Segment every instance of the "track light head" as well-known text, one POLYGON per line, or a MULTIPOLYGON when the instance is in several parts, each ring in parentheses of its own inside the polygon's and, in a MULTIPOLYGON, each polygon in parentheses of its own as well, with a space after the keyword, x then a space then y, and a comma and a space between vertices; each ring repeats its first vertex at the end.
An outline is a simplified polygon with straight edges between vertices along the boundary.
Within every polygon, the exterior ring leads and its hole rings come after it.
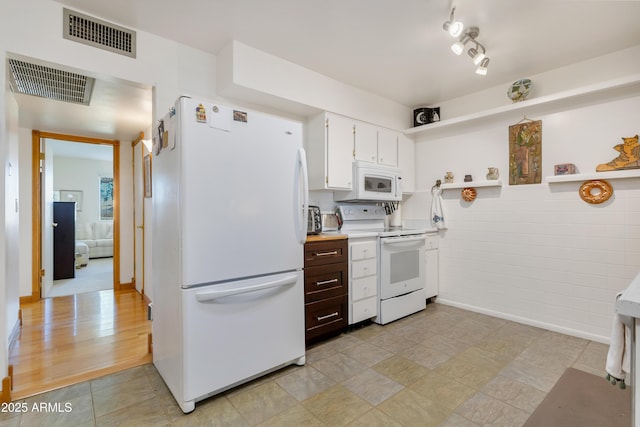
POLYGON ((486 51, 483 45, 482 45, 475 40, 474 41, 476 44, 475 48, 473 47, 468 50, 468 54, 472 59, 475 65, 479 65, 486 56, 486 51), (481 51, 477 50, 480 49, 481 51))
POLYGON ((485 57, 480 63, 476 70, 476 74, 483 75, 483 76, 487 74, 487 67, 490 59, 485 57))
POLYGON ((443 29, 449 33, 453 37, 457 37, 461 34, 463 30, 463 26, 462 22, 454 20, 455 6, 451 12, 450 19, 443 24, 443 29))
POLYGON ((451 46, 451 50, 457 55, 459 55, 463 52, 465 44, 472 40, 476 41, 475 40, 479 33, 479 29, 476 27, 471 27, 459 40, 459 41, 455 43, 451 46))
POLYGON ((459 41, 455 43, 451 46, 451 50, 457 55, 459 55, 463 52, 465 44, 471 39, 468 35, 464 35, 459 41))

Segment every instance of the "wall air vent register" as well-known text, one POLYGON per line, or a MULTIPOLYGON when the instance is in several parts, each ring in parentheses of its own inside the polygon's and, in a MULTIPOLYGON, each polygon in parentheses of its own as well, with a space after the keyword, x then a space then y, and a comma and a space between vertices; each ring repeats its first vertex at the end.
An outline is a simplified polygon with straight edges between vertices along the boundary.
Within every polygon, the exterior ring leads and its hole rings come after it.
POLYGON ((9 58, 8 60, 10 71, 10 83, 13 91, 20 94, 36 96, 53 100, 77 104, 89 105, 95 80, 94 78, 46 66, 9 58))
POLYGON ((68 9, 64 9, 63 18, 63 38, 131 57, 136 59, 136 32, 83 14, 68 9))

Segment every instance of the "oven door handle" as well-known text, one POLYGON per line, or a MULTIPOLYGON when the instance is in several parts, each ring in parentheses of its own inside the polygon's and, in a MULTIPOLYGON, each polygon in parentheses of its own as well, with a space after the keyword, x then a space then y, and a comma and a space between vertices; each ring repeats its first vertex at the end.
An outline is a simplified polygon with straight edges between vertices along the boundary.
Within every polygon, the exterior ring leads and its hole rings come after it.
POLYGON ((408 237, 386 238, 382 238, 381 240, 383 244, 388 245, 394 245, 421 241, 426 244, 426 236, 420 236, 418 237, 408 237))

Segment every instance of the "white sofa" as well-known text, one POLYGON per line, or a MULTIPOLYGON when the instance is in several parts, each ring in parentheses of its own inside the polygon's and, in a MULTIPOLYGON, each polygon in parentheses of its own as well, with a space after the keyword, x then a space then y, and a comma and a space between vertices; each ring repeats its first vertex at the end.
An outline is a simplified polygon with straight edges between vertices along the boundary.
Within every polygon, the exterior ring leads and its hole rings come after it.
POLYGON ((76 224, 76 242, 80 242, 86 244, 89 249, 88 255, 89 259, 94 258, 113 257, 113 225, 112 221, 98 221, 100 222, 95 222, 80 224, 76 224))

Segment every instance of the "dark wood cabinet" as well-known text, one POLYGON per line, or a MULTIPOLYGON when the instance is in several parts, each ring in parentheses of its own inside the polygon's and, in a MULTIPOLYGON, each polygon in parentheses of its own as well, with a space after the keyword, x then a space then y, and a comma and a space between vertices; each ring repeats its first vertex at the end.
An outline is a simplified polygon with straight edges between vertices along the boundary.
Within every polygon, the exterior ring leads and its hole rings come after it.
POLYGON ((348 250, 347 239, 307 242, 304 247, 305 295, 305 318, 306 342, 309 344, 332 335, 339 334, 348 324, 348 250))
POLYGON ((54 202, 53 211, 53 221, 54 225, 53 232, 53 280, 75 278, 75 212, 76 206, 75 202, 54 202))

